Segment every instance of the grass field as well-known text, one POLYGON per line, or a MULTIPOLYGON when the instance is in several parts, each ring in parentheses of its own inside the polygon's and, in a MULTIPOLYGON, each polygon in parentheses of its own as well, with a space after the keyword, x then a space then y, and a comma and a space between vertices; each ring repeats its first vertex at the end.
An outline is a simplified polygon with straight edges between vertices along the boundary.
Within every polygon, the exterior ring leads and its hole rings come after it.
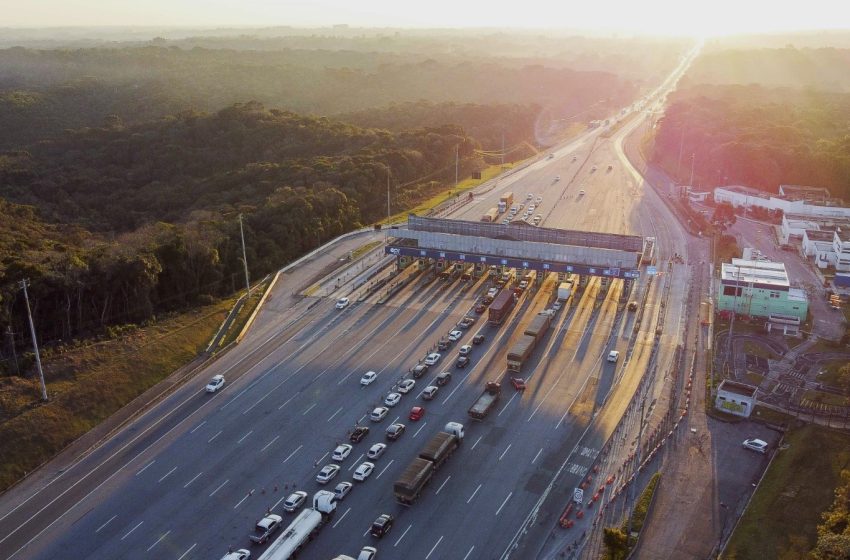
POLYGON ((49 401, 41 404, 37 382, 31 379, 5 378, 0 383, 0 400, 4 413, 0 427, 0 491, 4 490, 148 389, 197 356, 206 346, 235 302, 235 298, 164 319, 152 326, 137 329, 118 339, 72 348, 44 360, 49 401))
POLYGON ((817 426, 808 425, 788 432, 785 439, 788 448, 779 451, 731 539, 723 558, 727 560, 759 560, 769 558, 782 558, 788 547, 795 546, 810 550, 816 542, 816 527, 820 520, 820 514, 832 504, 840 470, 850 466, 850 436, 817 426))

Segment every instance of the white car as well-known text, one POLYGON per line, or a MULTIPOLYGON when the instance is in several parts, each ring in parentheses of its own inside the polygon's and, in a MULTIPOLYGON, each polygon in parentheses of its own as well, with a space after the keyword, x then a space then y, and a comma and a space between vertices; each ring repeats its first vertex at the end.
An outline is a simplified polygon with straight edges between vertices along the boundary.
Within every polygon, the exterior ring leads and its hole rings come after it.
POLYGON ((370 420, 374 422, 379 422, 384 419, 388 415, 389 409, 385 407, 377 407, 373 409, 370 415, 370 420))
POLYGON ((374 382, 377 376, 377 373, 373 371, 367 371, 361 378, 359 383, 363 386, 367 386, 374 382))
POLYGON ((335 464, 329 464, 324 466, 317 476, 316 481, 321 484, 325 484, 334 478, 338 473, 340 469, 340 466, 335 464))
POLYGON ((742 442, 743 447, 762 454, 765 454, 767 450, 768 444, 766 441, 754 438, 750 438, 742 442))
POLYGON ((213 393, 220 389, 225 383, 225 379, 223 375, 215 375, 206 386, 205 390, 209 393, 213 393))
POLYGON ((343 309, 348 306, 350 302, 349 298, 345 297, 343 297, 338 300, 334 306, 338 309, 343 309))
POLYGON ((560 300, 556 300, 552 305, 552 309, 556 311, 560 310, 562 306, 562 304, 560 300))
POLYGON ((376 557, 377 551, 375 547, 368 546, 364 546, 361 550, 356 560, 374 560, 376 557))
POLYGON ((372 459, 376 459, 383 455, 387 447, 387 445, 383 443, 376 443, 371 446, 367 453, 367 458, 372 459))
POLYGON ((334 493, 337 500, 340 501, 346 497, 353 487, 353 483, 345 481, 347 482, 342 482, 337 485, 334 490, 334 493))
POLYGON ((539 205, 542 201, 543 200, 541 196, 537 196, 535 199, 535 203, 539 205))
POLYGON ((527 212, 529 214, 533 213, 533 212, 536 208, 537 207, 533 204, 528 207, 527 212))
POLYGON ((557 175, 555 178, 556 183, 558 181, 560 181, 560 177, 561 179, 560 175, 557 175))
POLYGON ((394 407, 400 402, 401 398, 401 394, 395 392, 388 394, 384 400, 384 404, 389 407, 394 407))
POLYGON ((467 344, 462 346, 459 349, 459 354, 463 356, 469 355, 472 349, 472 345, 467 344))
POLYGON ((535 196, 531 193, 528 193, 526 199, 528 200, 532 200, 534 197, 535 196))
POLYGON ((249 550, 245 549, 239 549, 235 551, 227 553, 221 560, 248 560, 251 555, 249 550))
POLYGON ((286 500, 283 505, 283 509, 288 512, 294 512, 303 505, 307 497, 307 493, 304 491, 296 491, 289 496, 286 500))
POLYGON ((337 461, 342 461, 348 457, 352 450, 353 446, 349 444, 339 444, 334 450, 332 454, 332 460, 337 461))
POLYGON ((441 354, 439 353, 433 352, 435 353, 431 353, 425 358, 424 363, 427 365, 432 366, 436 364, 441 358, 441 354))
POLYGON ((412 390, 415 385, 415 380, 411 379, 406 379, 401 381, 398 386, 397 391, 402 394, 407 394, 412 390))
POLYGON ((463 336, 463 332, 460 330, 452 330, 448 335, 448 339, 453 342, 457 341, 463 336))
POLYGON ((613 351, 610 351, 607 357, 607 361, 610 362, 617 362, 619 357, 619 351, 615 350, 611 350, 613 351))
POLYGON ((374 464, 370 462, 362 462, 357 468, 354 472, 352 476, 354 480, 365 481, 371 474, 374 469, 374 464))
POLYGON ((423 400, 433 400, 438 392, 438 386, 428 386, 422 391, 421 396, 423 400))

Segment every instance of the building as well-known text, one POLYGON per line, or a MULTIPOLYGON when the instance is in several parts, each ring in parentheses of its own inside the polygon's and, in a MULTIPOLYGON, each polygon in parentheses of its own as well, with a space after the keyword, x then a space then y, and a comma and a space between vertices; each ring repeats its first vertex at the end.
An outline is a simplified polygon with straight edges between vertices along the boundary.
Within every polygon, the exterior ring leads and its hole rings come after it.
POLYGON ((807 229, 803 231, 802 242, 802 251, 805 256, 814 258, 815 263, 819 268, 824 269, 830 266, 835 266, 834 237, 834 232, 830 231, 813 230, 807 229))
POLYGON ((835 261, 834 267, 836 271, 845 272, 850 271, 850 229, 837 229, 833 234, 833 249, 835 261))
POLYGON ((784 213, 780 230, 780 241, 784 244, 789 244, 793 238, 802 239, 804 230, 825 231, 832 232, 838 229, 850 231, 850 218, 820 217, 790 213, 784 213))
POLYGON ((791 288, 784 264, 775 262, 733 259, 731 263, 723 263, 721 269, 721 279, 716 296, 717 311, 726 311, 753 317, 775 318, 794 318, 800 322, 805 321, 808 311, 808 301, 804 290, 791 288))
POLYGON ((842 201, 829 197, 828 190, 816 187, 805 187, 786 185, 780 185, 780 194, 776 195, 745 186, 732 186, 718 187, 714 189, 714 199, 716 203, 728 203, 735 207, 758 208, 771 211, 780 211, 786 214, 794 214, 817 217, 850 218, 850 208, 842 207, 842 201))
POLYGON ((719 410, 727 413, 744 417, 749 417, 756 403, 756 399, 757 387, 726 379, 720 383, 715 400, 715 408, 719 410))

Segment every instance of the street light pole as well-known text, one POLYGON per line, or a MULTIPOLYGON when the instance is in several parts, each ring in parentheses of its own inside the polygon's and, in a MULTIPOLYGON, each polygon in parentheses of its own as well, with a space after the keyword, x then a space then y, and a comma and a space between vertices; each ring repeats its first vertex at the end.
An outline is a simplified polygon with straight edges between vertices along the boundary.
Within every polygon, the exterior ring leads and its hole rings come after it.
POLYGON ((48 399, 42 366, 40 359, 40 355, 37 342, 36 333, 30 307, 27 290, 28 280, 24 279, 20 283, 23 289, 31 334, 38 373, 40 381, 42 396, 42 400, 46 402, 48 399))
POLYGON ((456 155, 455 176, 455 188, 457 188, 459 180, 458 181, 459 171, 459 145, 456 145, 456 155))
POLYGON ((695 160, 695 153, 692 153, 691 158, 692 162, 691 167, 690 179, 689 183, 689 187, 693 187, 694 164, 695 160))
POLYGON ((242 215, 240 212, 239 216, 239 220, 241 240, 243 257, 243 263, 245 279, 246 281, 247 297, 250 298, 251 292, 247 262, 246 249, 245 245, 243 223, 242 219, 242 215))

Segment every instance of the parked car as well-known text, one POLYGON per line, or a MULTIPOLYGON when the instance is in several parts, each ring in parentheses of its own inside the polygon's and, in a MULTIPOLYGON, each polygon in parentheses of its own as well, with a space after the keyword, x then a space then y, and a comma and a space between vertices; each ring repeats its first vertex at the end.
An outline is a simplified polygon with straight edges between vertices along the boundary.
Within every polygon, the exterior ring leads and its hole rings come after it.
POLYGON ((406 379, 402 381, 398 384, 397 391, 402 394, 407 394, 412 390, 415 385, 415 380, 411 379, 406 379))
POLYGON ((367 458, 372 459, 376 459, 383 455, 387 447, 387 445, 383 443, 376 443, 371 446, 367 453, 367 458))
POLYGON ((465 316, 457 325, 463 329, 467 329, 471 326, 476 322, 475 318, 471 316, 465 316))
POLYGON ((239 549, 232 552, 228 552, 221 560, 248 560, 251 555, 250 551, 246 549, 239 549))
POLYGON ((447 384, 451 379, 451 373, 447 371, 444 371, 435 378, 435 382, 437 386, 443 386, 447 384))
POLYGON ((431 385, 432 386, 428 386, 422 391, 421 396, 424 400, 433 400, 437 393, 439 387, 431 385))
POLYGON ((763 454, 765 454, 767 450, 768 446, 767 442, 763 440, 755 438, 749 438, 751 439, 744 440, 742 444, 744 448, 763 454))
POLYGON ((370 476, 374 469, 374 464, 370 462, 362 462, 353 473, 352 478, 359 481, 364 481, 370 476))
POLYGON ((421 419, 424 415, 425 411, 424 407, 418 406, 414 406, 411 411, 408 418, 412 421, 417 421, 421 419))
POLYGON ((377 373, 373 371, 367 371, 361 378, 359 383, 363 386, 367 386, 374 382, 377 377, 377 373))
POLYGON ((388 440, 394 441, 398 439, 404 432, 406 428, 405 424, 398 423, 394 423, 389 426, 386 430, 386 436, 388 440))
POLYGON ((368 426, 356 426, 352 432, 349 439, 353 443, 358 443, 364 439, 368 434, 370 430, 368 426))
POLYGON ((339 444, 334 450, 332 454, 332 460, 337 461, 342 461, 347 458, 353 449, 352 445, 346 444, 339 444))
POLYGON ((328 464, 321 469, 316 478, 316 481, 321 484, 326 484, 336 476, 340 470, 340 466, 336 464, 328 464))
POLYGON ((336 499, 339 501, 343 500, 346 497, 353 487, 353 483, 346 481, 340 483, 335 487, 334 492, 336 499))
POLYGON ((425 358, 424 362, 425 364, 430 366, 435 365, 440 359, 442 354, 434 352, 436 353, 431 353, 425 358))
POLYGON ((283 509, 288 512, 293 512, 300 508, 304 503, 308 495, 306 491, 296 491, 289 495, 283 505, 283 509))
POLYGON ((384 400, 384 404, 388 407, 394 407, 400 402, 401 398, 401 394, 395 392, 389 393, 384 400))
POLYGON ((467 344, 460 347, 459 352, 460 356, 466 356, 470 354, 472 349, 471 345, 467 344))
POLYGON ((343 297, 338 300, 334 306, 338 309, 343 309, 348 306, 350 302, 349 298, 345 297, 343 297))
POLYGON ((473 337, 472 342, 474 345, 478 345, 484 342, 486 337, 482 334, 478 334, 473 337))
POLYGON ((456 367, 460 368, 464 368, 470 363, 470 359, 467 355, 462 355, 457 358, 456 365, 456 367))
POLYGON ((457 341, 463 336, 463 332, 460 330, 452 330, 448 335, 448 339, 453 342, 457 341))
POLYGON ((386 407, 377 407, 373 409, 370 415, 370 420, 374 422, 379 422, 383 420, 387 415, 390 410, 386 407))
POLYGON ((428 370, 429 366, 425 364, 418 364, 412 368, 411 372, 414 378, 421 378, 428 370))
POLYGON ((225 383, 225 379, 223 375, 214 375, 207 385, 205 389, 207 393, 213 393, 219 390, 225 383))
POLYGON ((451 345, 451 341, 450 340, 442 339, 442 338, 438 341, 437 346, 437 348, 442 351, 448 350, 449 349, 451 345))
POLYGON ((364 546, 361 550, 356 560, 375 560, 377 552, 376 548, 369 546, 364 546))

